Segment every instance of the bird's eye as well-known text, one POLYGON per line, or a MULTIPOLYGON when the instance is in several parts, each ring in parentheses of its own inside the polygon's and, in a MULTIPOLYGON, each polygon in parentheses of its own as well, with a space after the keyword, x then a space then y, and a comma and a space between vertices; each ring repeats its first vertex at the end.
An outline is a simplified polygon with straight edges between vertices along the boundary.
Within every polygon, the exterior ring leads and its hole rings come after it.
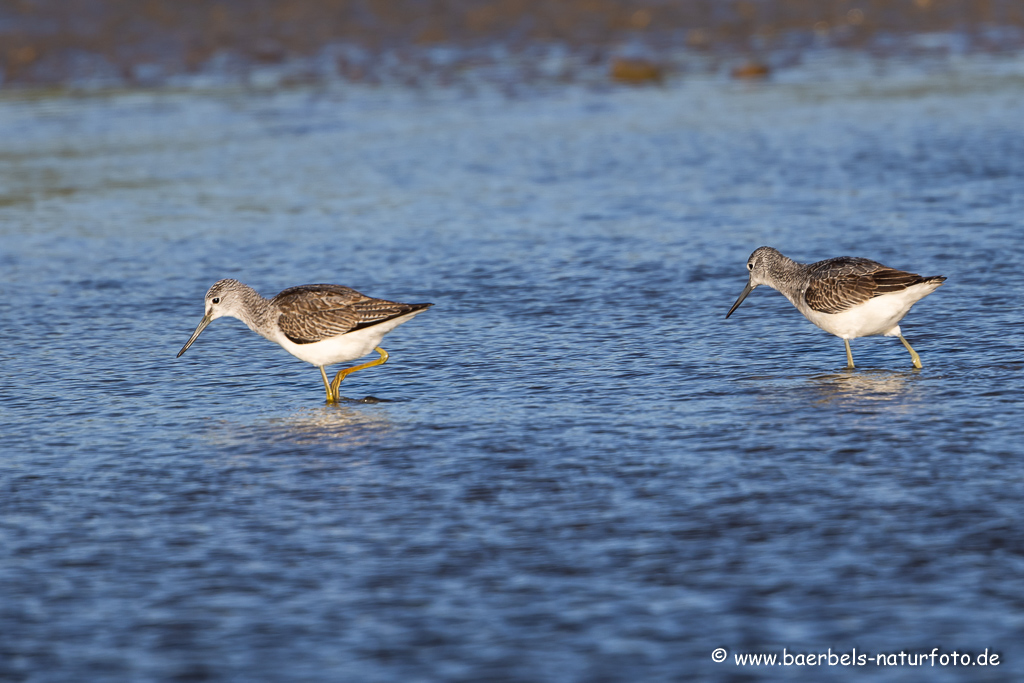
MULTIPOLYGON (((748 266, 748 271, 751 271, 752 269, 752 263, 749 263, 748 261, 747 268, 748 266)), ((215 302, 216 304, 216 301, 215 302)))
POLYGON ((215 297, 210 301, 214 304, 218 304, 220 303, 220 299, 219 297, 215 297))

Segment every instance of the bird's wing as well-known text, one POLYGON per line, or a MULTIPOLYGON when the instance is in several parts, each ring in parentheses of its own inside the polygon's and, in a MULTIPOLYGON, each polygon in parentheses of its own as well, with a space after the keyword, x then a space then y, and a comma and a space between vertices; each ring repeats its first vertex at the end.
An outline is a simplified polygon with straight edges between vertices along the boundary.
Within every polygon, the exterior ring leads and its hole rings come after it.
POLYGON ((352 289, 337 285, 306 285, 287 289, 276 296, 273 301, 280 312, 278 325, 287 338, 298 345, 312 343, 374 325, 407 313, 425 308, 430 304, 405 304, 368 297, 352 289))
POLYGON ((868 259, 848 257, 840 257, 809 265, 810 282, 805 292, 805 299, 810 309, 824 313, 833 314, 842 312, 878 296, 899 291, 927 280, 919 275, 890 268, 868 259))

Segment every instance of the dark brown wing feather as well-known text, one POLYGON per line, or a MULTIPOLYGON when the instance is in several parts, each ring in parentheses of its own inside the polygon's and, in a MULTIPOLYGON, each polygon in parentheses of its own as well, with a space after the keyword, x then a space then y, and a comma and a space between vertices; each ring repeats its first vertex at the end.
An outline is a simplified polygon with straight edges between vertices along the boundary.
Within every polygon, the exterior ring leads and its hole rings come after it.
POLYGON ((946 279, 937 277, 925 277, 912 273, 893 269, 868 259, 849 257, 840 257, 811 264, 809 270, 811 281, 805 292, 806 301, 811 310, 831 314, 840 313, 880 295, 902 291, 914 285, 929 281, 946 279))
POLYGON ((405 304, 368 297, 352 289, 338 285, 321 284, 299 286, 284 290, 272 300, 280 312, 278 324, 285 336, 295 344, 312 343, 374 325, 430 306, 432 304, 405 304))

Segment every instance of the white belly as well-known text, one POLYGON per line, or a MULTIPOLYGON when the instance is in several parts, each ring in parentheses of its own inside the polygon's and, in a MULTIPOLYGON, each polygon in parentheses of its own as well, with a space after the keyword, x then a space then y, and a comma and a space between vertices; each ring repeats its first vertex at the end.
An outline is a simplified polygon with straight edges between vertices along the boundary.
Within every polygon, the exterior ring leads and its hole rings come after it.
POLYGON ((369 327, 309 344, 296 344, 279 332, 272 340, 294 356, 302 360, 317 366, 324 366, 354 360, 366 355, 379 345, 384 335, 426 309, 421 310, 369 327))
POLYGON ((941 283, 921 283, 903 291, 875 297, 862 304, 837 314, 828 314, 815 311, 806 306, 804 302, 794 302, 807 319, 822 329, 841 338, 848 339, 875 335, 898 336, 902 333, 898 324, 916 302, 933 291, 941 283))

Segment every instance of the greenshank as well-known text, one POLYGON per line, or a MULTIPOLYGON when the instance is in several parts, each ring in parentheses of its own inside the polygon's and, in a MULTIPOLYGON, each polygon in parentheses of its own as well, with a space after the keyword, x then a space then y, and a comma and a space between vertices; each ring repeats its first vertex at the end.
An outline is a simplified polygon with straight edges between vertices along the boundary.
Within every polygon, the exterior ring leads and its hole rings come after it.
POLYGON ((406 304, 368 297, 348 287, 330 284, 303 285, 286 289, 271 299, 264 298, 249 286, 233 279, 223 279, 214 284, 205 295, 205 315, 189 339, 178 353, 178 358, 189 348, 211 321, 224 316, 236 317, 261 336, 278 344, 294 356, 319 368, 327 394, 327 403, 336 403, 339 399, 339 387, 342 380, 353 372, 385 363, 389 355, 379 345, 384 335, 430 307, 430 303, 406 304), (364 356, 376 349, 380 357, 372 361, 340 370, 330 383, 324 368, 332 364, 354 360, 364 356))
POLYGON ((898 337, 909 352, 915 368, 922 368, 919 356, 902 334, 899 324, 914 303, 931 293, 947 279, 942 276, 923 276, 890 268, 869 259, 853 257, 839 257, 808 264, 797 263, 770 247, 760 247, 754 251, 747 261, 748 283, 727 314, 727 319, 757 286, 766 285, 782 293, 808 320, 822 329, 844 340, 849 368, 854 368, 849 339, 877 335, 898 337))

